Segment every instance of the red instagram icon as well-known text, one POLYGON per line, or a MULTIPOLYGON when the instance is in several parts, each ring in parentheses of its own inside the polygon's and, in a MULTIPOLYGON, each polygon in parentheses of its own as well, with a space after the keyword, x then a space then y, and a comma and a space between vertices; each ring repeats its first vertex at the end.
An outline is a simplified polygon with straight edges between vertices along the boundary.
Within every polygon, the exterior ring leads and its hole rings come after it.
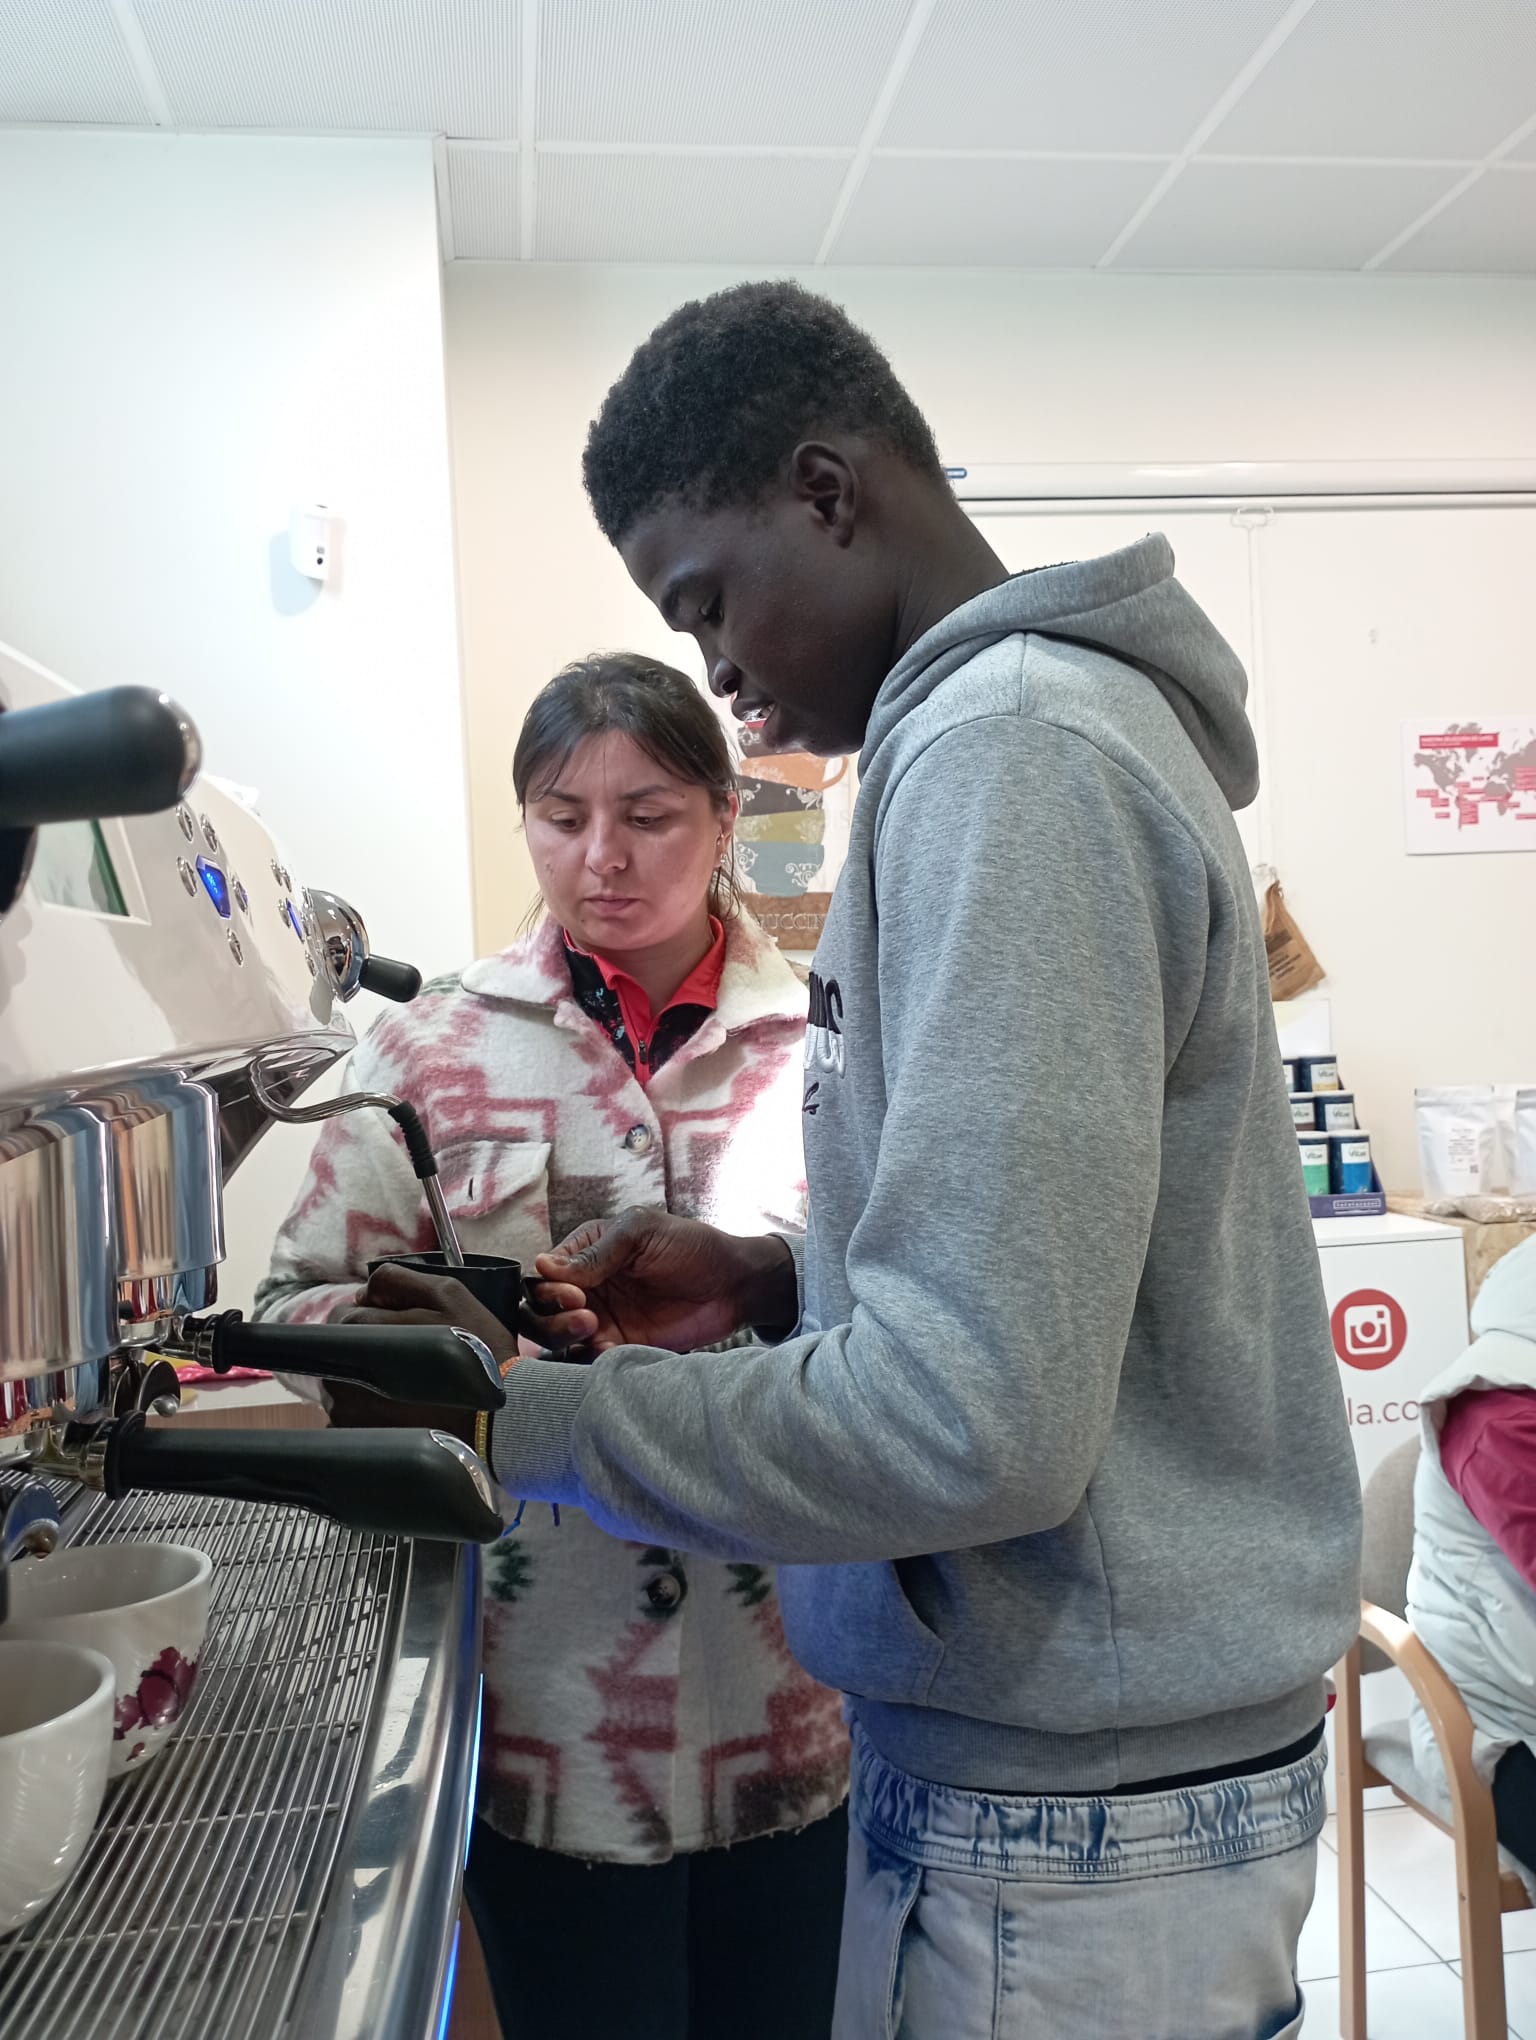
POLYGON ((1381 1290, 1362 1290, 1350 1293, 1335 1306, 1331 1316, 1331 1330, 1336 1355, 1342 1363, 1368 1372, 1386 1366, 1403 1352, 1407 1337, 1407 1319, 1397 1300, 1381 1290))

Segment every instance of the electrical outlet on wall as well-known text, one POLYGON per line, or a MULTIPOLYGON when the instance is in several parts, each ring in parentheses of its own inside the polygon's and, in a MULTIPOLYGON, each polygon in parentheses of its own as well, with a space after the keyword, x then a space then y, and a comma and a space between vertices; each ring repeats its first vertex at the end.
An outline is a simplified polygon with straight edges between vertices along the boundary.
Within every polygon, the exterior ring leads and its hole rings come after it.
POLYGON ((289 550, 291 563, 296 571, 308 578, 322 582, 330 581, 335 575, 339 520, 323 505, 311 505, 296 509, 291 513, 289 529, 289 550))

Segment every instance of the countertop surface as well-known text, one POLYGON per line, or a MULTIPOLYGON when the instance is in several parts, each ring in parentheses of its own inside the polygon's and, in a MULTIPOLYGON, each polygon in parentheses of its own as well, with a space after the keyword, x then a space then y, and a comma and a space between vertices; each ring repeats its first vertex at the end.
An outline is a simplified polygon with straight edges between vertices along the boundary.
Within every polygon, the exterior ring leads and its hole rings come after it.
POLYGON ((1430 1220, 1389 1212, 1377 1217, 1312 1220, 1318 1248, 1365 1245, 1393 1245, 1452 1240, 1461 1241, 1455 1228, 1430 1220))

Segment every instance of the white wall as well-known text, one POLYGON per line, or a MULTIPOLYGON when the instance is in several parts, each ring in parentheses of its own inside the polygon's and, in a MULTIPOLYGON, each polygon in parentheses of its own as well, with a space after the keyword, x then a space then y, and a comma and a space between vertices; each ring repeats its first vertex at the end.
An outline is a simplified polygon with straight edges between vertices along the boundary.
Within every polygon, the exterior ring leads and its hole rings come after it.
MULTIPOLYGON (((946 459, 957 462, 1377 459, 1536 456, 1536 284, 1404 278, 1041 277, 1002 273, 825 270, 806 275, 871 329, 930 416, 946 459)), ((1443 624, 1459 598, 1417 565, 1413 628, 1376 550, 1368 590, 1332 589, 1325 609, 1341 629, 1312 662, 1292 617, 1264 617, 1273 689, 1290 688, 1289 705, 1272 708, 1275 851, 1295 909, 1329 967, 1341 1053, 1384 1134, 1383 1153, 1393 1186, 1415 1187, 1409 1097, 1413 1082, 1536 1076, 1518 1063, 1520 1016, 1536 1011, 1536 943, 1490 940, 1523 895, 1536 913, 1536 858, 1407 860, 1396 815, 1398 731, 1408 695, 1469 715, 1536 705, 1536 689, 1484 612, 1464 671, 1446 670, 1456 627, 1428 629, 1423 602, 1441 602, 1443 624), (1434 966, 1420 945, 1426 915, 1444 931, 1434 966), (1324 715, 1339 703, 1333 752, 1324 715)), ((596 646, 635 642, 697 670, 689 643, 666 632, 594 528, 580 489, 579 461, 587 424, 635 345, 676 304, 735 279, 726 271, 454 264, 445 293, 480 944, 506 942, 533 892, 510 792, 509 759, 527 699, 562 662, 596 646)))
MULTIPOLYGON (((150 682, 181 698, 201 727, 209 769, 255 788, 296 873, 354 899, 380 949, 440 971, 472 950, 438 243, 429 143, 6 132, 0 142, 0 636, 80 686, 150 682), (345 518, 340 583, 321 592, 273 554, 293 504, 328 502, 345 518)), ((278 1128, 236 1179, 229 1199, 228 1301, 243 1303, 303 1164, 309 1137, 278 1128)))

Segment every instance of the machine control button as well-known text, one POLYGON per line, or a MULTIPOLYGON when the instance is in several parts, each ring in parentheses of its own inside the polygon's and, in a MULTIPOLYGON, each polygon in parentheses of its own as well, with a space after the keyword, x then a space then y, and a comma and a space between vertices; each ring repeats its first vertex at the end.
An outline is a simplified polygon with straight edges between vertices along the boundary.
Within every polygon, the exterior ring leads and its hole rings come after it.
POLYGON ((203 837, 210 851, 217 855, 219 849, 219 840, 214 826, 208 816, 204 815, 200 818, 203 837))
POLYGON ((219 866, 203 856, 197 859, 197 872, 205 891, 221 918, 227 920, 231 918, 232 909, 229 885, 225 874, 219 866))
POLYGON ((243 964, 244 958, 242 946, 235 930, 231 928, 228 932, 228 942, 231 953, 237 965, 243 964))
POLYGON ((249 897, 243 884, 237 876, 232 875, 231 879, 234 898, 242 913, 249 915, 249 897))
POLYGON ((177 863, 179 872, 184 888, 190 896, 195 896, 198 889, 198 879, 189 862, 184 858, 178 858, 177 863))
POLYGON ((664 1572, 655 1576, 646 1584, 645 1593, 650 1606, 659 1613, 670 1613, 680 1605, 686 1595, 686 1582, 674 1572, 664 1572))
POLYGON ((643 1124, 636 1124, 629 1129, 623 1137, 622 1145, 630 1153, 645 1154, 652 1147, 653 1137, 651 1130, 643 1124))
POLYGON ((190 842, 195 834, 195 824, 191 813, 184 803, 178 805, 176 812, 177 820, 184 836, 190 842))

